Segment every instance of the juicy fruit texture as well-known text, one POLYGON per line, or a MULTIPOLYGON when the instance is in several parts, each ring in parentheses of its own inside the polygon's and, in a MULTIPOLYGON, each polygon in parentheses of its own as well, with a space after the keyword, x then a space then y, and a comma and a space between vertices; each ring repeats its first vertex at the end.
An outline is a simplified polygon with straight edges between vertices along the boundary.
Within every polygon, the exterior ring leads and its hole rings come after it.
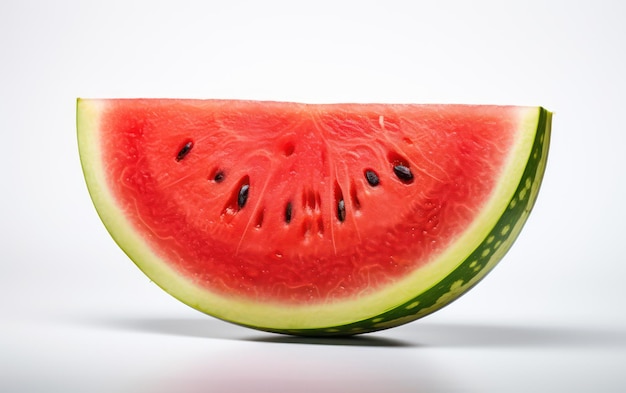
POLYGON ((81 159, 90 193, 101 218, 118 244, 153 281, 188 305, 228 321, 265 330, 296 334, 353 334, 387 328, 419 318, 451 302, 480 280, 503 256, 517 236, 534 203, 546 163, 551 114, 542 108, 491 106, 342 104, 325 105, 223 100, 78 100, 78 130, 81 159))

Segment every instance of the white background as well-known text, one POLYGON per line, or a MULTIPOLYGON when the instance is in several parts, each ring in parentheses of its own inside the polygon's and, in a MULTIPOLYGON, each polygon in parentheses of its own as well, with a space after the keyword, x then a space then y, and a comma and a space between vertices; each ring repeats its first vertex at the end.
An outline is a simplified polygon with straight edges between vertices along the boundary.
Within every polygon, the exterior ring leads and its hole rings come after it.
POLYGON ((0 392, 299 392, 626 392, 626 337, 625 178, 626 6, 620 1, 340 1, 61 1, 5 0, 0 3, 0 213, 0 392), (174 300, 150 282, 115 245, 96 216, 81 175, 75 133, 75 98, 80 97, 174 97, 267 99, 318 102, 357 101, 436 103, 445 102, 541 105, 555 112, 549 164, 537 205, 517 243, 498 267, 468 295, 432 316, 402 327, 354 339, 320 340, 283 337, 235 327, 199 313, 174 300))

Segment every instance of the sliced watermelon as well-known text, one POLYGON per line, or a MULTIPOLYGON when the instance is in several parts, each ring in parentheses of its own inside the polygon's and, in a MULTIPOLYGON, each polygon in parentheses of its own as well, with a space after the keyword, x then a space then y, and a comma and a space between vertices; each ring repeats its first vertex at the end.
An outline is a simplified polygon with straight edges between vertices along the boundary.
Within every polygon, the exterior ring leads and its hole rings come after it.
POLYGON ((420 318, 450 303, 482 279, 506 253, 518 235, 536 199, 546 164, 550 133, 551 113, 540 107, 441 105, 357 104, 309 104, 222 100, 140 99, 78 100, 77 111, 79 150, 88 189, 100 217, 116 242, 151 280, 185 304, 226 321, 267 331, 309 335, 342 335, 368 332, 392 327, 420 318))

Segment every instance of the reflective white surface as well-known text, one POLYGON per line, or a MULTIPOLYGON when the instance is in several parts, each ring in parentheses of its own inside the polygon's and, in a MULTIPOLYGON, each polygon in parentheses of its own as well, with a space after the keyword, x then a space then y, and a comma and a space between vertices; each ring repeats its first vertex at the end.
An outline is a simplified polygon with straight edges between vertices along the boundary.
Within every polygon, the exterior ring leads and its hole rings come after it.
POLYGON ((586 391, 619 392, 624 386, 623 366, 626 359, 626 333, 622 330, 576 325, 537 323, 456 320, 436 318, 398 328, 392 331, 351 338, 330 339, 277 336, 232 326, 213 319, 191 314, 159 312, 130 315, 112 312, 88 313, 71 317, 67 315, 53 319, 11 321, 5 328, 14 339, 4 343, 2 391, 58 391, 203 392, 207 391, 264 392, 320 391, 331 392, 466 392, 586 391))
POLYGON ((2 185, 0 196, 0 392, 382 392, 622 392, 626 390, 626 341, 624 229, 626 214, 624 105, 626 86, 626 6, 614 1, 531 1, 347 2, 159 1, 55 2, 10 0, 0 3, 0 162, 2 185), (201 315, 169 297, 143 276, 110 239, 92 207, 82 178, 75 137, 75 98, 79 97, 161 97, 242 98, 307 101, 451 102, 542 105, 555 112, 550 160, 537 205, 517 243, 497 268, 470 293, 437 314, 399 328, 351 339, 307 339, 278 336, 241 328, 201 315))

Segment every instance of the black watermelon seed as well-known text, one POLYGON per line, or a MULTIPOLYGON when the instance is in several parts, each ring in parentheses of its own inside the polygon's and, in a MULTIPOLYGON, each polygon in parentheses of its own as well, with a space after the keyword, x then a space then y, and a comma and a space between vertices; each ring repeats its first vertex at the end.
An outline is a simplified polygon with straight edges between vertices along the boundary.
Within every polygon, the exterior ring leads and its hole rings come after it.
POLYGON ((337 208, 337 216, 340 222, 341 220, 341 222, 345 221, 346 216, 345 203, 343 199, 342 199, 338 201, 337 208))
POLYGON ((285 221, 288 225, 291 221, 292 219, 292 203, 290 202, 288 202, 285 208, 285 221))
POLYGON ((365 174, 366 179, 370 186, 375 187, 379 185, 380 181, 378 175, 372 170, 367 170, 366 169, 365 174))
POLYGON ((247 184, 243 184, 239 190, 237 202, 240 209, 244 207, 247 201, 248 197, 249 189, 249 185, 247 184))
POLYGON ((180 161, 185 158, 188 153, 189 153, 193 146, 193 142, 191 141, 189 141, 185 143, 185 144, 180 150, 176 156, 176 161, 180 161))
POLYGON ((397 165, 393 167, 393 170, 396 176, 401 180, 405 182, 409 182, 413 180, 413 176, 411 170, 407 166, 401 165, 397 165))
POLYGON ((224 172, 223 171, 219 171, 214 175, 214 179, 213 180, 218 183, 222 182, 224 180, 225 176, 224 172))

